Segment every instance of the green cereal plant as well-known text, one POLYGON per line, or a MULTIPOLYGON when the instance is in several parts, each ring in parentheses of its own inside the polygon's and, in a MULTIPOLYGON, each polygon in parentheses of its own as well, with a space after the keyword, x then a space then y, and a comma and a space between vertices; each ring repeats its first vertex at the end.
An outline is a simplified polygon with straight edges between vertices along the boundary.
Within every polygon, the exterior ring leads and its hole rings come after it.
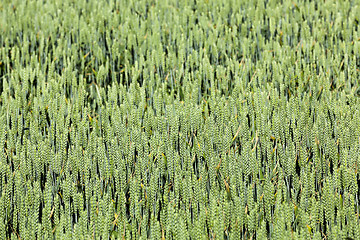
POLYGON ((360 148, 359 117, 359 35, 358 1, 248 1, 242 0, 220 1, 135 0, 105 1, 6 1, 0 3, 0 210, 0 239, 280 239, 319 239, 356 238, 359 234, 359 152, 360 148))

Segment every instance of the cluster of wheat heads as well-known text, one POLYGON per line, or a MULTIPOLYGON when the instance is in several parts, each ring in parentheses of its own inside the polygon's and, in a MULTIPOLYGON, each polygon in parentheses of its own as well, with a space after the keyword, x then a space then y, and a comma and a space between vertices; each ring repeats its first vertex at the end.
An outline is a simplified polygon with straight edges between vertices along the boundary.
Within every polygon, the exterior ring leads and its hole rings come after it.
POLYGON ((139 1, 133 0, 67 0, 35 1, 6 0, 0 3, 0 239, 329 239, 358 238, 360 234, 359 214, 360 114, 360 41, 359 16, 360 6, 358 1, 284 1, 154 0, 139 1))

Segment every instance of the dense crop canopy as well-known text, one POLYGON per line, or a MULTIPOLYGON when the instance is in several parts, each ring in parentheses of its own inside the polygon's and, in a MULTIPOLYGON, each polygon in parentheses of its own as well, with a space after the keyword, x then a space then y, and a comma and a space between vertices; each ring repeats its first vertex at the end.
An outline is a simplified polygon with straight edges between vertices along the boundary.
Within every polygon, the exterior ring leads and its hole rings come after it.
POLYGON ((359 209, 360 185, 360 3, 356 0, 330 1, 278 0, 144 0, 60 0, 40 1, 0 0, 0 239, 327 239, 360 238, 359 209))

